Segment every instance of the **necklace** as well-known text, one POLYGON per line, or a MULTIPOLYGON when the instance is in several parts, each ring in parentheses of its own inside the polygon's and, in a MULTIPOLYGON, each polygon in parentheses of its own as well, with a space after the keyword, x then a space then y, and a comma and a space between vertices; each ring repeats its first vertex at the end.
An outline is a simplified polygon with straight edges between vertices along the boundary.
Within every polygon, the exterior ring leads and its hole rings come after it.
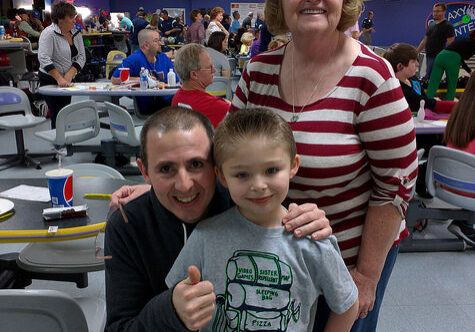
MULTIPOLYGON (((324 74, 325 74, 326 70, 324 70, 317 81, 312 92, 307 99, 301 108, 296 114, 295 111, 295 84, 292 85, 292 115, 289 122, 293 123, 297 122, 302 112, 315 93, 324 74)), ((295 44, 294 42, 292 49, 291 57, 292 65, 291 67, 292 71, 292 81, 295 82, 294 67, 294 50, 295 44)), ((329 60, 331 59, 338 46, 339 42, 339 36, 337 42, 337 43, 335 48, 331 54, 330 55, 329 60)), ((327 68, 325 69, 328 69, 328 65, 327 68)))

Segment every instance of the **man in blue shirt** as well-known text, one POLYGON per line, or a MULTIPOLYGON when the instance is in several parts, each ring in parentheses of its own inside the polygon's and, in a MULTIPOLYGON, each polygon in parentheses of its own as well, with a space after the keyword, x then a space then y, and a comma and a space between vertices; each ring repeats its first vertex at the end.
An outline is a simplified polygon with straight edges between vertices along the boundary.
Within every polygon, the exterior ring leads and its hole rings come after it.
MULTIPOLYGON (((135 81, 139 82, 140 72, 142 67, 148 70, 150 74, 156 78, 167 82, 167 75, 170 69, 174 70, 173 64, 169 58, 161 51, 161 42, 159 33, 157 29, 150 28, 146 28, 141 30, 138 36, 138 41, 140 45, 140 49, 132 54, 124 60, 113 73, 111 80, 112 84, 120 84, 120 71, 118 68, 130 68, 129 77, 130 81, 135 81)), ((173 96, 165 97, 137 97, 136 100, 139 111, 144 114, 151 114, 157 110, 170 105, 173 96)), ((176 80, 179 80, 177 76, 176 80)))
POLYGON ((125 17, 121 14, 118 14, 117 17, 120 23, 119 24, 119 28, 121 28, 125 30, 126 31, 130 32, 132 28, 132 22, 129 18, 125 17))
POLYGON ((239 20, 240 19, 240 15, 238 11, 237 10, 232 13, 233 16, 233 20, 230 27, 230 33, 235 33, 236 35, 238 30, 241 26, 239 20))
POLYGON ((136 15, 136 18, 132 21, 133 27, 133 32, 130 36, 131 49, 131 53, 132 53, 136 52, 139 48, 138 35, 140 31, 146 27, 149 23, 146 19, 145 17, 146 17, 145 11, 141 10, 139 10, 136 15))
POLYGON ((168 16, 168 12, 166 10, 162 10, 161 15, 162 20, 160 23, 160 30, 162 33, 164 37, 178 37, 182 30, 182 29, 176 21, 168 16))

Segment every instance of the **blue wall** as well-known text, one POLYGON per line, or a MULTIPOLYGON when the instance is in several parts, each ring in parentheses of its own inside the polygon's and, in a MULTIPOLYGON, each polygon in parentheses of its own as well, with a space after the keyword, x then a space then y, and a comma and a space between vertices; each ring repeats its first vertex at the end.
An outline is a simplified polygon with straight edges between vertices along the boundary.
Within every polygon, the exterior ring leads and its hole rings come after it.
MULTIPOLYGON (((388 46, 396 42, 405 42, 417 46, 423 38, 425 34, 425 25, 427 17, 431 14, 433 5, 441 0, 369 0, 364 2, 366 9, 360 19, 360 24, 368 11, 373 11, 376 32, 373 36, 373 45, 388 46)), ((140 6, 144 7, 147 12, 155 12, 156 8, 168 7, 186 8, 186 21, 189 25, 189 14, 192 9, 207 8, 211 8, 217 5, 221 6, 228 14, 230 11, 230 2, 241 2, 245 3, 264 2, 264 0, 165 0, 158 1, 154 0, 141 0, 137 1, 125 0, 75 0, 75 4, 88 4, 93 11, 96 8, 110 8, 112 12, 123 11, 129 11, 133 19, 137 10, 140 6)), ((448 3, 457 1, 444 1, 448 3)), ((466 2, 475 3, 472 1, 464 1, 466 2)))

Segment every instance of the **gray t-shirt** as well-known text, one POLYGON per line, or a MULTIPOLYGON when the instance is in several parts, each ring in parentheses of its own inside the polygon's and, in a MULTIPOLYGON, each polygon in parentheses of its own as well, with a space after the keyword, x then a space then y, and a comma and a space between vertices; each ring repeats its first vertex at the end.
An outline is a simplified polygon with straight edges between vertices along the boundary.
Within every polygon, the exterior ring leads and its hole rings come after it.
POLYGON ((227 58, 224 54, 219 52, 212 48, 208 47, 206 49, 210 56, 214 67, 215 67, 216 71, 214 75, 215 76, 222 76, 221 72, 223 71, 221 70, 230 70, 230 67, 229 62, 227 58))
POLYGON ((320 294, 324 295, 332 311, 340 314, 348 310, 357 299, 358 291, 340 255, 335 236, 319 241, 313 241, 309 237, 298 239, 281 228, 264 228, 254 224, 243 217, 236 206, 219 215, 199 223, 180 253, 166 279, 167 286, 172 287, 188 276, 187 267, 194 264, 201 272, 202 280, 209 280, 213 284, 216 297, 216 307, 212 321, 200 331, 232 331, 236 330, 269 331, 312 331, 317 305, 317 299, 320 294))

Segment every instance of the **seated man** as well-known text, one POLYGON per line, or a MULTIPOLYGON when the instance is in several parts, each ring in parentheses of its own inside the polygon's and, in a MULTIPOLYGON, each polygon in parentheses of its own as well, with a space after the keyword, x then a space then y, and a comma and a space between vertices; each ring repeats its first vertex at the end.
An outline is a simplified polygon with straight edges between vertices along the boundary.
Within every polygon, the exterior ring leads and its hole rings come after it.
POLYGON ((22 8, 21 7, 18 11, 18 12, 19 17, 20 15, 21 21, 18 26, 19 31, 20 29, 20 34, 24 35, 28 38, 29 38, 31 42, 38 42, 38 39, 41 33, 41 32, 34 29, 29 23, 30 19, 28 14, 26 10, 22 8))
MULTIPOLYGON (((113 208, 125 203, 123 197, 129 196, 128 203, 123 208, 123 213, 116 211, 107 222, 104 249, 112 258, 105 261, 107 316, 106 331, 186 331, 185 327, 196 331, 209 321, 213 312, 215 296, 210 281, 200 281, 199 271, 191 269, 192 275, 172 288, 167 290, 165 278, 187 239, 197 223, 204 218, 213 216, 229 208, 232 203, 227 190, 216 182, 211 150, 212 146, 213 129, 208 119, 198 112, 178 107, 170 107, 156 112, 146 120, 141 133, 141 153, 137 162, 146 181, 150 186, 123 187, 110 198, 113 208), (130 201, 131 196, 137 198, 130 201), (144 193, 138 197, 138 192, 144 193)), ((328 237, 331 233, 328 220, 322 211, 313 204, 291 205, 283 221, 286 231, 292 231, 300 237, 312 234, 314 240, 328 237)))
POLYGON ((176 93, 172 101, 172 105, 176 105, 191 108, 202 113, 208 117, 215 128, 218 124, 226 115, 230 105, 230 101, 222 98, 212 96, 204 90, 213 83, 213 75, 216 71, 212 63, 211 57, 204 46, 192 43, 184 46, 178 50, 175 56, 175 61, 176 71, 183 84, 182 88, 176 93))
POLYGON ((183 30, 183 26, 182 25, 180 26, 178 22, 177 23, 175 19, 169 17, 168 14, 167 10, 162 10, 161 15, 162 20, 160 23, 160 30, 162 33, 164 37, 173 37, 177 38, 183 30))
MULTIPOLYGON (((113 73, 111 80, 112 84, 120 84, 120 72, 119 68, 130 68, 130 80, 139 82, 140 72, 142 67, 148 69, 149 73, 157 79, 163 80, 167 83, 167 75, 170 69, 174 69, 172 61, 161 51, 161 43, 159 33, 157 29, 145 28, 140 31, 138 37, 139 45, 140 49, 125 59, 113 73)), ((150 114, 159 109, 170 105, 171 101, 171 96, 165 97, 137 97, 136 100, 139 111, 144 114, 150 114)))

